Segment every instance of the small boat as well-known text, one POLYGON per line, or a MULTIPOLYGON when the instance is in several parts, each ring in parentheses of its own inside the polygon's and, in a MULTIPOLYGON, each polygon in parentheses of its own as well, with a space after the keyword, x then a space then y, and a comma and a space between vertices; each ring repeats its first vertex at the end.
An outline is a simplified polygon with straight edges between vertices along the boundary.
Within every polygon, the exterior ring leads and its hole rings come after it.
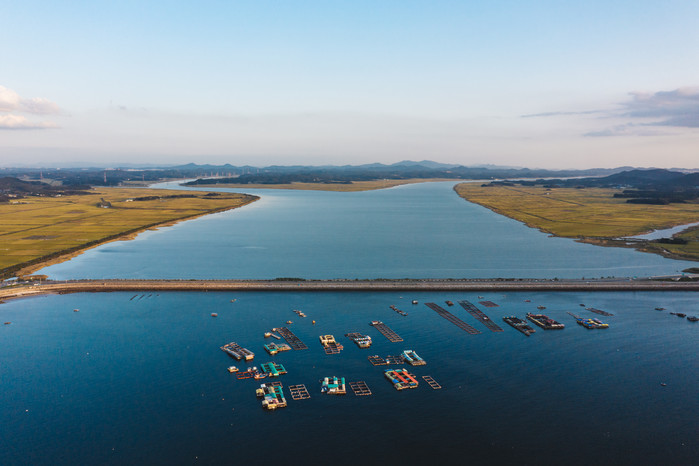
POLYGON ((219 315, 216 313, 211 313, 212 318, 213 317, 217 317, 219 315))
POLYGON ((79 309, 73 309, 73 312, 79 312, 79 309))
POLYGON ((660 311, 662 311, 666 309, 662 307, 661 307, 655 307, 655 310, 660 311))
POLYGON ((532 301, 530 299, 526 299, 526 300, 523 301, 526 302, 528 303, 532 301))
POLYGON ((12 323, 10 322, 4 322, 4 325, 9 325, 12 323))
POLYGON ((670 312, 671 315, 674 315, 679 317, 682 318, 686 317, 686 314, 682 313, 680 313, 670 312))
POLYGON ((239 369, 235 366, 230 366, 226 369, 231 373, 234 373, 239 371, 239 369))
POLYGON ((272 333, 270 332, 265 332, 264 335, 265 338, 268 338, 272 336, 272 333))
POLYGON ((290 324, 294 323, 293 322, 289 320, 285 322, 287 323, 286 324, 290 325, 290 324))
POLYGON ((699 321, 699 317, 695 316, 687 316, 687 320, 692 322, 696 322, 699 321))
POLYGON ((455 304, 451 301, 446 301, 446 303, 448 306, 452 306, 455 304))
POLYGON ((312 324, 315 325, 316 323, 315 319, 314 321, 313 319, 312 324))
POLYGON ((415 305, 419 304, 418 303, 418 301, 416 300, 412 300, 412 304, 415 305))
POLYGON ((542 305, 538 306, 537 305, 537 309, 541 310, 546 309, 546 307, 542 305))
POLYGON ((232 303, 236 302, 236 299, 233 299, 229 301, 232 303))

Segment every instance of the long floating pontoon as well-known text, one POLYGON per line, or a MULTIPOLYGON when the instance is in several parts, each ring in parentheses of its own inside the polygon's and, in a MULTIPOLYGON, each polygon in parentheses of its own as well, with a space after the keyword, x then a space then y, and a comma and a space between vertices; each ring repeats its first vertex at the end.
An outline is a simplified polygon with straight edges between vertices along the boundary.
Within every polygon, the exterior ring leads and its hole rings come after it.
POLYGON ((461 306, 475 318, 485 325, 489 329, 494 332, 501 332, 504 330, 492 321, 488 316, 481 311, 474 305, 468 301, 462 300, 458 301, 461 306))
POLYGON ((426 303, 426 305, 436 312, 442 317, 449 321, 455 325, 468 333, 473 335, 482 333, 463 321, 446 310, 434 303, 426 303))
POLYGON ((374 327, 388 339, 392 342, 401 342, 404 340, 400 336, 388 327, 387 325, 380 321, 373 321, 369 324, 374 327))

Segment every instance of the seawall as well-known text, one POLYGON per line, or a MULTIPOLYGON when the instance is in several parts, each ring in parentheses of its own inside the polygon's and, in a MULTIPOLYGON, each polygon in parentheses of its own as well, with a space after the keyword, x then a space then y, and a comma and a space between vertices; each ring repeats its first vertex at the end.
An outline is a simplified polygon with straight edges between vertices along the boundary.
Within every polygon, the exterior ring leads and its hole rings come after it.
POLYGON ((578 291, 699 291, 699 282, 649 279, 603 280, 538 280, 534 279, 464 280, 304 280, 178 280, 106 279, 100 280, 47 281, 41 283, 6 286, 0 289, 0 299, 7 299, 40 295, 85 292, 150 291, 401 291, 578 291))

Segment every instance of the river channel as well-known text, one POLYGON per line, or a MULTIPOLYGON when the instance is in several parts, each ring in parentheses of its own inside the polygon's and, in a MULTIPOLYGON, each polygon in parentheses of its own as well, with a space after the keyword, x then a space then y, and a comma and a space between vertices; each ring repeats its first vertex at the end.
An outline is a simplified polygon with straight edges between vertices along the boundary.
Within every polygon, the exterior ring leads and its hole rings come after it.
MULTIPOLYGON (((45 268, 41 272, 55 279, 92 278, 235 278, 268 279, 287 277, 314 279, 350 278, 561 278, 649 276, 675 274, 697 263, 670 259, 629 249, 606 248, 553 237, 458 197, 453 190, 454 181, 408 185, 382 190, 348 193, 284 190, 244 190, 262 197, 259 201, 239 209, 203 217, 158 230, 141 233, 135 240, 112 242, 91 250, 67 262, 45 268)), ((176 183, 164 183, 157 186, 184 189, 176 183)))

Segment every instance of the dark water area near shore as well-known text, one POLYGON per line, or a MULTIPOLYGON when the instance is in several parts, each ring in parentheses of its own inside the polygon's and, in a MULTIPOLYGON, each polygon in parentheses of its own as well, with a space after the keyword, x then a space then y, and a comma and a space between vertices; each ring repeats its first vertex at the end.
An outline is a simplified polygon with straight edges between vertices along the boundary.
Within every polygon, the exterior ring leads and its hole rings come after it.
MULTIPOLYGON (((675 274, 697 263, 670 259, 629 249, 601 247, 553 237, 462 199, 453 190, 453 181, 400 186, 383 190, 349 193, 283 190, 246 190, 262 198, 242 208, 203 217, 158 230, 142 233, 135 240, 112 242, 86 252, 72 260, 37 271, 56 279, 93 278, 184 278, 203 279, 232 278, 271 279, 279 277, 297 277, 309 279, 360 278, 583 278, 649 276, 675 274)), ((183 189, 174 182, 158 186, 183 189)))
POLYGON ((0 328, 2 391, 0 464, 245 464, 331 462, 335 464, 449 464, 610 464, 625 465, 656 464, 693 465, 698 457, 699 324, 668 314, 674 312, 699 313, 695 292, 487 293, 480 299, 473 293, 315 292, 168 293, 87 293, 14 300, 0 306, 1 320, 13 322, 0 328), (273 360, 284 364, 290 373, 281 377, 289 407, 272 412, 264 411, 254 393, 260 381, 237 379, 225 369, 231 364, 245 368, 218 348, 233 340, 257 353, 252 366, 273 360), (397 392, 383 376, 384 367, 370 365, 367 355, 396 355, 411 348, 427 361, 427 366, 411 368, 421 383, 417 389, 397 392), (563 331, 538 331, 528 338, 501 321, 508 314, 524 318, 525 312, 543 312, 567 325, 563 331), (310 348, 267 356, 263 332, 286 323, 310 348), (367 382, 374 395, 366 397, 320 395, 320 378, 335 375, 367 382), (444 301, 471 300, 504 330, 493 333, 459 306, 447 307, 444 301), (470 336, 423 305, 432 300, 483 332, 470 336), (609 330, 587 330, 575 324, 567 311, 609 322, 609 330), (345 347, 339 355, 325 355, 317 336, 332 333, 345 347), (384 321, 406 341, 393 344, 368 324, 373 320, 384 321), (357 331, 370 335, 375 343, 370 349, 359 349, 343 334, 357 331), (312 396, 309 400, 292 401, 287 386, 304 383, 312 396), (431 374, 444 388, 433 391, 421 377, 431 374), (604 318, 585 310, 579 303, 615 314, 604 318), (477 302, 489 299, 500 306, 488 309, 477 302), (388 307, 393 304, 409 314, 403 318, 388 307), (301 319, 292 310, 302 310, 309 316, 301 319))

